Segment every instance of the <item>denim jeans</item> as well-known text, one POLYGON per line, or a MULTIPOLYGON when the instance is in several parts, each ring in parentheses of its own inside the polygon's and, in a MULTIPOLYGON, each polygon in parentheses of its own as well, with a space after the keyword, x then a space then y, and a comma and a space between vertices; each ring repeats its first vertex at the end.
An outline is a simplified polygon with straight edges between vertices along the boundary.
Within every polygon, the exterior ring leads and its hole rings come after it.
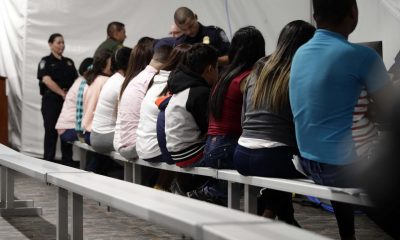
POLYGON ((292 159, 294 152, 292 148, 285 146, 270 148, 251 149, 238 145, 235 152, 233 160, 235 167, 240 174, 247 176, 276 177, 274 178, 285 178, 289 179, 294 178, 301 178, 302 176, 295 168, 292 159))
MULTIPOLYGON (((238 137, 234 137, 226 135, 208 135, 204 152, 204 157, 198 162, 193 165, 199 167, 209 167, 217 169, 234 169, 233 160, 233 155, 237 145, 238 137)), ((225 181, 221 181, 213 179, 209 179, 202 187, 203 191, 208 195, 218 198, 227 199, 227 184, 225 181)))
POLYGON ((234 169, 233 160, 233 155, 237 145, 238 138, 225 135, 220 135, 216 136, 210 135, 207 138, 203 159, 196 163, 196 167, 209 167, 217 169, 234 169))
MULTIPOLYGON (((358 161, 352 164, 346 165, 334 165, 322 163, 302 158, 301 157, 300 161, 303 168, 308 175, 318 184, 327 186, 349 188, 360 187, 361 176, 364 169, 364 161, 358 161)), ((354 223, 353 205, 334 201, 330 201, 334 210, 338 225, 341 237, 349 237, 355 234, 354 223)))
POLYGON ((78 137, 76 132, 75 129, 66 129, 64 133, 60 135, 60 137, 61 141, 66 142, 73 142, 78 140, 78 137))
MULTIPOLYGON (((279 178, 301 178, 302 176, 295 168, 292 159, 294 151, 293 148, 285 146, 270 148, 251 149, 238 145, 233 158, 234 164, 239 173, 246 176, 274 177, 279 178)), ((262 212, 266 209, 271 210, 277 215, 279 219, 289 224, 295 224, 294 211, 292 203, 292 194, 290 193, 269 189, 265 189, 259 199, 259 206, 262 212)))

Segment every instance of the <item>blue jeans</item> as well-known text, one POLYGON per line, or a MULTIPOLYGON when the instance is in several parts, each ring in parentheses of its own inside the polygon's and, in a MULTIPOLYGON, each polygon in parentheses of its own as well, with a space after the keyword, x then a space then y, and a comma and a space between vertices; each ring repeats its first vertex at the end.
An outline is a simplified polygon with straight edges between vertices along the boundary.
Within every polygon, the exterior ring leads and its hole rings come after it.
POLYGON ((296 170, 292 161, 294 150, 290 147, 285 146, 270 148, 251 149, 238 145, 235 152, 233 160, 235 167, 240 174, 247 176, 273 177, 278 178, 285 178, 289 179, 294 178, 302 178, 303 176, 296 170))
POLYGON ((61 141, 66 142, 73 142, 78 140, 78 137, 76 132, 75 129, 66 129, 64 133, 60 135, 60 137, 61 141))
POLYGON ((225 135, 220 135, 216 136, 210 135, 207 138, 203 159, 196 163, 196 167, 209 167, 217 169, 234 169, 233 161, 233 157, 237 144, 238 138, 225 135))
MULTIPOLYGON (((238 137, 234 137, 225 135, 208 135, 204 152, 204 157, 199 162, 195 163, 195 167, 209 167, 217 169, 234 169, 233 160, 233 155, 237 145, 238 137)), ((226 199, 227 197, 227 183, 224 181, 220 181, 213 179, 209 179, 202 187, 204 192, 209 195, 219 198, 226 199)))
MULTIPOLYGON (((300 161, 303 168, 307 175, 309 175, 317 184, 334 187, 349 188, 360 187, 361 176, 366 166, 366 161, 358 161, 352 164, 346 165, 334 165, 322 163, 302 158, 301 157, 300 161)), ((341 237, 349 237, 355 234, 354 225, 353 205, 334 201, 330 201, 334 210, 338 225, 341 237)))
MULTIPOLYGON (((235 152, 233 160, 236 168, 241 175, 250 176, 270 177, 281 178, 301 178, 302 176, 295 168, 292 159, 294 152, 293 148, 285 146, 270 148, 251 149, 238 145, 235 152)), ((265 189, 262 193, 258 200, 260 214, 266 209, 271 210, 281 220, 289 224, 296 224, 294 217, 294 211, 292 201, 292 194, 285 192, 269 189, 265 189)))

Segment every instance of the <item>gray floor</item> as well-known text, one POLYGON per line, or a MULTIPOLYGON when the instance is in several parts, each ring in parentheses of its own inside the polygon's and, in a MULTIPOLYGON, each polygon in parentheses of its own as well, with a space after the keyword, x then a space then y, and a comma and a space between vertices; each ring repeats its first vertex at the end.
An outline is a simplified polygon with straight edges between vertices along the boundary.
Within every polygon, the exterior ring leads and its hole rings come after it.
MULTIPOLYGON (((43 208, 43 215, 40 217, 16 217, 4 218, 0 217, 0 239, 14 240, 37 239, 55 239, 56 230, 55 226, 56 220, 56 189, 18 173, 15 179, 16 197, 20 199, 34 199, 35 205, 43 208)), ((84 239, 181 239, 180 234, 175 234, 164 228, 123 213, 116 210, 112 210, 108 212, 106 206, 99 206, 98 203, 88 199, 84 199, 84 239)), ((300 199, 296 199, 295 210, 296 208, 296 218, 303 228, 310 230, 335 239, 338 239, 336 223, 333 215, 315 207, 303 206, 300 199)), ((357 239, 363 239, 367 240, 371 239, 391 239, 381 231, 370 221, 363 215, 356 216, 357 239)))

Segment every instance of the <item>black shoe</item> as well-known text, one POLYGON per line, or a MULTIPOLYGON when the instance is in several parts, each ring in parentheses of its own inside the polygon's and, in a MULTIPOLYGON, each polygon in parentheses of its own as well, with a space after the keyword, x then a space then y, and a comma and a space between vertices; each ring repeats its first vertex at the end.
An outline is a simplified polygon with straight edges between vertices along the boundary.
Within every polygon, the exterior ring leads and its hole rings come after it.
POLYGON ((214 196, 206 192, 205 192, 203 188, 199 188, 197 189, 186 193, 187 197, 204 201, 222 206, 227 206, 227 199, 226 199, 219 197, 214 196))
POLYGON ((69 161, 61 161, 60 164, 71 167, 78 168, 80 167, 80 162, 71 160, 69 161))

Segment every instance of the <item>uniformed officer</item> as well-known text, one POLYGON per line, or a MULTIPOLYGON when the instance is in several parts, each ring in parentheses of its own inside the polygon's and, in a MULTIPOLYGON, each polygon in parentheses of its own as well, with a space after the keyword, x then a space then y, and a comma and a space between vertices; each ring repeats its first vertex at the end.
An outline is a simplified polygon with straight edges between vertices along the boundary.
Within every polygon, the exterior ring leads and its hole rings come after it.
POLYGON ((176 45, 183 43, 191 44, 198 43, 209 44, 217 48, 219 56, 218 63, 221 65, 227 64, 229 60, 227 55, 230 45, 229 39, 227 37, 223 29, 215 26, 203 26, 197 19, 197 15, 193 13, 193 11, 186 7, 180 7, 175 11, 174 18, 175 24, 181 29, 184 34, 176 40, 176 45))
MULTIPOLYGON (((65 46, 63 36, 58 33, 54 33, 49 38, 48 42, 51 52, 50 56, 43 57, 39 63, 37 77, 39 80, 40 93, 42 96, 42 101, 41 110, 44 122, 45 133, 44 142, 44 155, 43 159, 50 161, 54 161, 56 149, 56 144, 58 136, 55 126, 61 111, 66 94, 68 90, 72 85, 74 81, 78 76, 74 63, 71 59, 62 56, 65 46)), ((62 159, 63 163, 68 164, 72 159, 72 145, 61 142, 62 159)))
POLYGON ((107 27, 107 39, 100 44, 96 50, 94 56, 97 56, 100 52, 101 50, 106 49, 110 50, 114 52, 119 48, 123 47, 123 43, 126 38, 126 33, 125 26, 123 23, 119 22, 110 22, 107 27))

